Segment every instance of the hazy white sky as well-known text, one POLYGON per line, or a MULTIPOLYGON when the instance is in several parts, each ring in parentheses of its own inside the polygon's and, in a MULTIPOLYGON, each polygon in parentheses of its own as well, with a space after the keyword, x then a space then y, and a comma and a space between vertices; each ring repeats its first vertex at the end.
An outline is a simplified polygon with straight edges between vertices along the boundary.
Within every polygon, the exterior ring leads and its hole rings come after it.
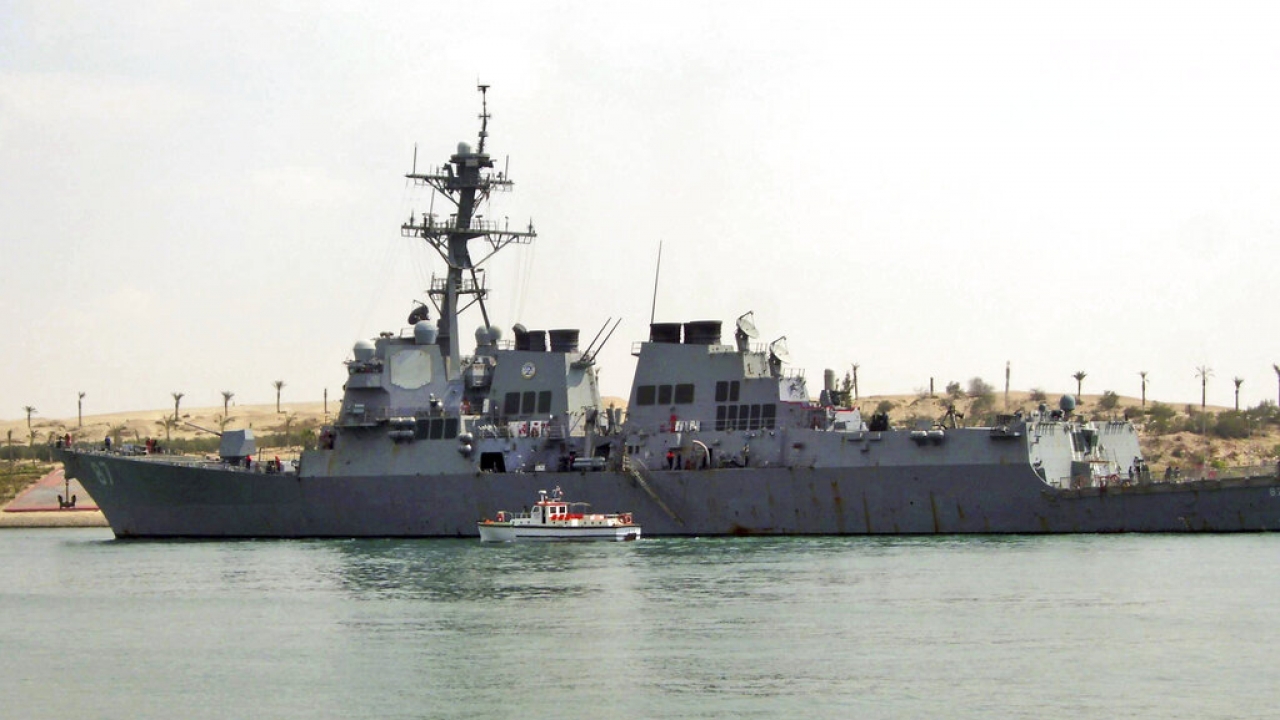
MULTIPOLYGON (((420 166, 439 163, 477 131, 477 79, 490 84, 491 153, 509 158, 516 191, 499 198, 487 215, 536 222, 537 243, 502 253, 490 267, 491 311, 501 327, 581 327, 585 343, 610 316, 625 319, 600 359, 604 393, 626 396, 633 371, 632 342, 646 337, 658 242, 665 244, 657 320, 723 319, 728 337, 734 317, 753 309, 764 341, 783 335, 816 392, 823 368, 859 363, 862 393, 902 393, 979 375, 999 387, 1009 360, 1015 389, 1075 390, 1072 372, 1086 370, 1085 391, 1138 395, 1140 369, 1150 372, 1150 396, 1177 403, 1199 401, 1196 365, 1211 366, 1210 403, 1231 404, 1233 376, 1243 377, 1242 404, 1276 397, 1280 342, 1275 310, 1280 248, 1280 6, 1273 3, 973 2, 558 2, 0 2, 0 417, 75 415, 76 391, 86 391, 86 413, 166 407, 177 390, 188 406, 216 406, 227 389, 241 402, 272 402, 277 378, 287 400, 338 399, 352 342, 400 326, 440 261, 397 229, 428 197, 405 183, 417 142, 420 166)), ((466 339, 480 318, 463 316, 466 339)))

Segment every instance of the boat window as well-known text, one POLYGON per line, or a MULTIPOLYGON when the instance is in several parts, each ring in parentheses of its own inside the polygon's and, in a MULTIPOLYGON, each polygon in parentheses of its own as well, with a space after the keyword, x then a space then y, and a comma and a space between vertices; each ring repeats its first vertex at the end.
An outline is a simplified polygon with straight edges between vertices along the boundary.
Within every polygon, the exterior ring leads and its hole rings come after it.
POLYGON ((689 404, 694 402, 694 385, 689 383, 675 385, 675 395, 674 402, 677 404, 689 404))
POLYGON ((760 428, 761 406, 758 404, 754 404, 750 406, 750 424, 748 429, 752 430, 756 430, 760 428))
POLYGON ((726 410, 726 406, 722 405, 718 405, 716 408, 716 423, 715 428, 717 431, 721 431, 725 430, 726 410))
POLYGON ((651 405, 655 404, 656 392, 656 386, 652 385, 642 385, 637 388, 637 404, 641 406, 651 405))
POLYGON ((777 408, 775 404, 767 404, 762 407, 762 426, 767 429, 773 429, 776 425, 776 412, 777 408))
POLYGON ((728 399, 729 389, 729 385, 728 381, 717 381, 715 388, 715 402, 726 402, 728 399))
POLYGON ((669 405, 672 401, 672 385, 662 385, 658 387, 658 405, 669 405))
POLYGON ((430 419, 429 439, 437 440, 442 438, 443 430, 443 423, 441 418, 436 418, 431 420, 430 419))
POLYGON ((727 406, 726 430, 733 430, 737 429, 738 406, 734 405, 727 406))
POLYGON ((739 395, 740 385, 739 381, 730 381, 729 396, 728 400, 731 402, 737 402, 739 399, 739 395))
POLYGON ((454 417, 444 419, 444 439, 453 439, 458 436, 459 424, 459 419, 454 417))
POLYGON ((525 391, 522 395, 521 414, 531 414, 535 412, 536 402, 536 391, 525 391))
POLYGON ((520 408, 520 394, 517 392, 510 392, 506 394, 504 402, 504 414, 510 416, 519 414, 520 408))
POLYGON ((542 414, 550 413, 551 405, 552 395, 551 391, 542 391, 538 393, 537 404, 537 413, 542 414))

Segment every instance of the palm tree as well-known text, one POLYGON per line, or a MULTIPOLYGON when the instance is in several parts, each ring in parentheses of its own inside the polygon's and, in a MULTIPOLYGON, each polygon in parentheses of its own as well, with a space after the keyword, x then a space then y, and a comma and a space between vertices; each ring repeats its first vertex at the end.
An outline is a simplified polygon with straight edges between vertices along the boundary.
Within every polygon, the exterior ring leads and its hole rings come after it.
POLYGON ((277 380, 272 383, 276 390, 277 400, 276 404, 277 408, 277 413, 281 413, 280 406, 280 401, 281 391, 285 384, 284 380, 277 380))
MULTIPOLYGON (((1278 385, 1280 385, 1280 364, 1273 364, 1273 368, 1276 372, 1277 376, 1278 385)), ((1278 389, 1278 396, 1277 403, 1280 407, 1280 389, 1278 389)))
POLYGON ((1011 365, 1010 361, 1006 361, 1005 378, 1004 404, 1007 410, 1009 402, 1010 381, 1011 373, 1011 365))
POLYGON ((1243 382, 1244 382, 1243 378, 1237 377, 1232 379, 1235 386, 1235 411, 1238 412, 1239 410, 1239 398, 1240 388, 1243 382))
POLYGON ((1207 378, 1213 374, 1212 369, 1203 365, 1197 367, 1197 374, 1200 378, 1202 383, 1202 415, 1205 411, 1206 405, 1206 398, 1207 378))
POLYGON ((1141 406, 1145 409, 1145 405, 1148 371, 1140 371, 1139 374, 1141 377, 1141 406))
POLYGON ((1085 377, 1087 377, 1087 373, 1081 370, 1074 373, 1072 377, 1077 380, 1077 399, 1079 399, 1082 394, 1082 382, 1085 377))
POLYGON ((231 391, 227 391, 223 390, 225 391, 221 391, 224 401, 224 419, 228 414, 228 408, 230 400, 234 397, 235 393, 231 391))
POLYGON ((24 410, 26 414, 26 420, 28 429, 29 441, 29 445, 33 445, 34 434, 32 430, 32 422, 31 417, 38 410, 33 406, 24 406, 24 410))
MULTIPOLYGON (((858 370, 860 366, 858 363, 852 363, 852 384, 855 400, 859 399, 858 380, 858 370)), ((1280 369, 1276 372, 1280 373, 1280 369)))
POLYGON ((173 392, 171 394, 175 401, 175 410, 173 418, 176 423, 179 419, 179 410, 180 400, 184 397, 184 393, 180 392, 173 392))
POLYGON ((78 427, 83 427, 82 418, 82 408, 83 400, 87 393, 83 391, 78 391, 78 427))
POLYGON ((171 431, 177 427, 179 423, 176 417, 165 416, 163 419, 156 421, 156 424, 161 426, 165 429, 166 437, 166 445, 170 442, 171 431))

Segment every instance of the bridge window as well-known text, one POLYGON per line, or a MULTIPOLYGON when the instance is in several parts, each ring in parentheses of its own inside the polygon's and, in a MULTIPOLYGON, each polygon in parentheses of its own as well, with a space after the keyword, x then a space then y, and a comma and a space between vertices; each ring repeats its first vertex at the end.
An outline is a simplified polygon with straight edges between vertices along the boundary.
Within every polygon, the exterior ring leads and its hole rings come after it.
POLYGON ((537 412, 540 414, 545 414, 550 412, 552 395, 551 391, 542 391, 538 393, 537 404, 537 412))
POLYGON ((656 395, 656 386, 652 385, 646 385, 637 387, 637 404, 641 406, 655 405, 656 395))
POLYGON ((675 385, 675 395, 674 402, 677 404, 690 404, 694 402, 694 385, 689 383, 675 385))
POLYGON ((749 430, 757 430, 760 428, 761 408, 760 404, 754 404, 750 406, 750 415, 749 430))
POLYGON ((762 426, 767 429, 773 429, 776 425, 776 414, 777 408, 775 404, 767 404, 762 407, 762 414, 761 416, 762 426))
POLYGON ((504 414, 508 416, 518 415, 520 410, 520 394, 517 392, 510 392, 505 394, 504 403, 504 414))
POLYGON ((726 428, 726 414, 727 416, 726 406, 722 405, 718 405, 716 408, 716 419, 715 430, 720 431, 724 431, 726 428))
POLYGON ((419 440, 455 439, 458 434, 459 422, 457 418, 417 418, 414 430, 415 438, 419 440))
POLYGON ((536 392, 532 391, 526 391, 522 393, 522 404, 521 402, 522 414, 526 415, 534 413, 536 405, 536 392))
POLYGON ((672 391, 673 389, 671 385, 662 385, 658 387, 658 405, 668 405, 672 403, 672 391))

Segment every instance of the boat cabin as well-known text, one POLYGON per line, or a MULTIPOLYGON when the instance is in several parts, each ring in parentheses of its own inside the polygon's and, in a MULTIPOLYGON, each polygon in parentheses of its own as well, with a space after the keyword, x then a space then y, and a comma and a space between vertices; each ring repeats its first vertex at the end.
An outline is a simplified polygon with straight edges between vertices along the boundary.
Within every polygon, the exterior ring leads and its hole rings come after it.
POLYGON ((545 490, 539 490, 539 499, 534 505, 530 513, 530 520, 536 523, 547 523, 555 521, 565 521, 582 518, 582 514, 571 514, 568 502, 564 500, 562 491, 558 487, 549 493, 545 490))

